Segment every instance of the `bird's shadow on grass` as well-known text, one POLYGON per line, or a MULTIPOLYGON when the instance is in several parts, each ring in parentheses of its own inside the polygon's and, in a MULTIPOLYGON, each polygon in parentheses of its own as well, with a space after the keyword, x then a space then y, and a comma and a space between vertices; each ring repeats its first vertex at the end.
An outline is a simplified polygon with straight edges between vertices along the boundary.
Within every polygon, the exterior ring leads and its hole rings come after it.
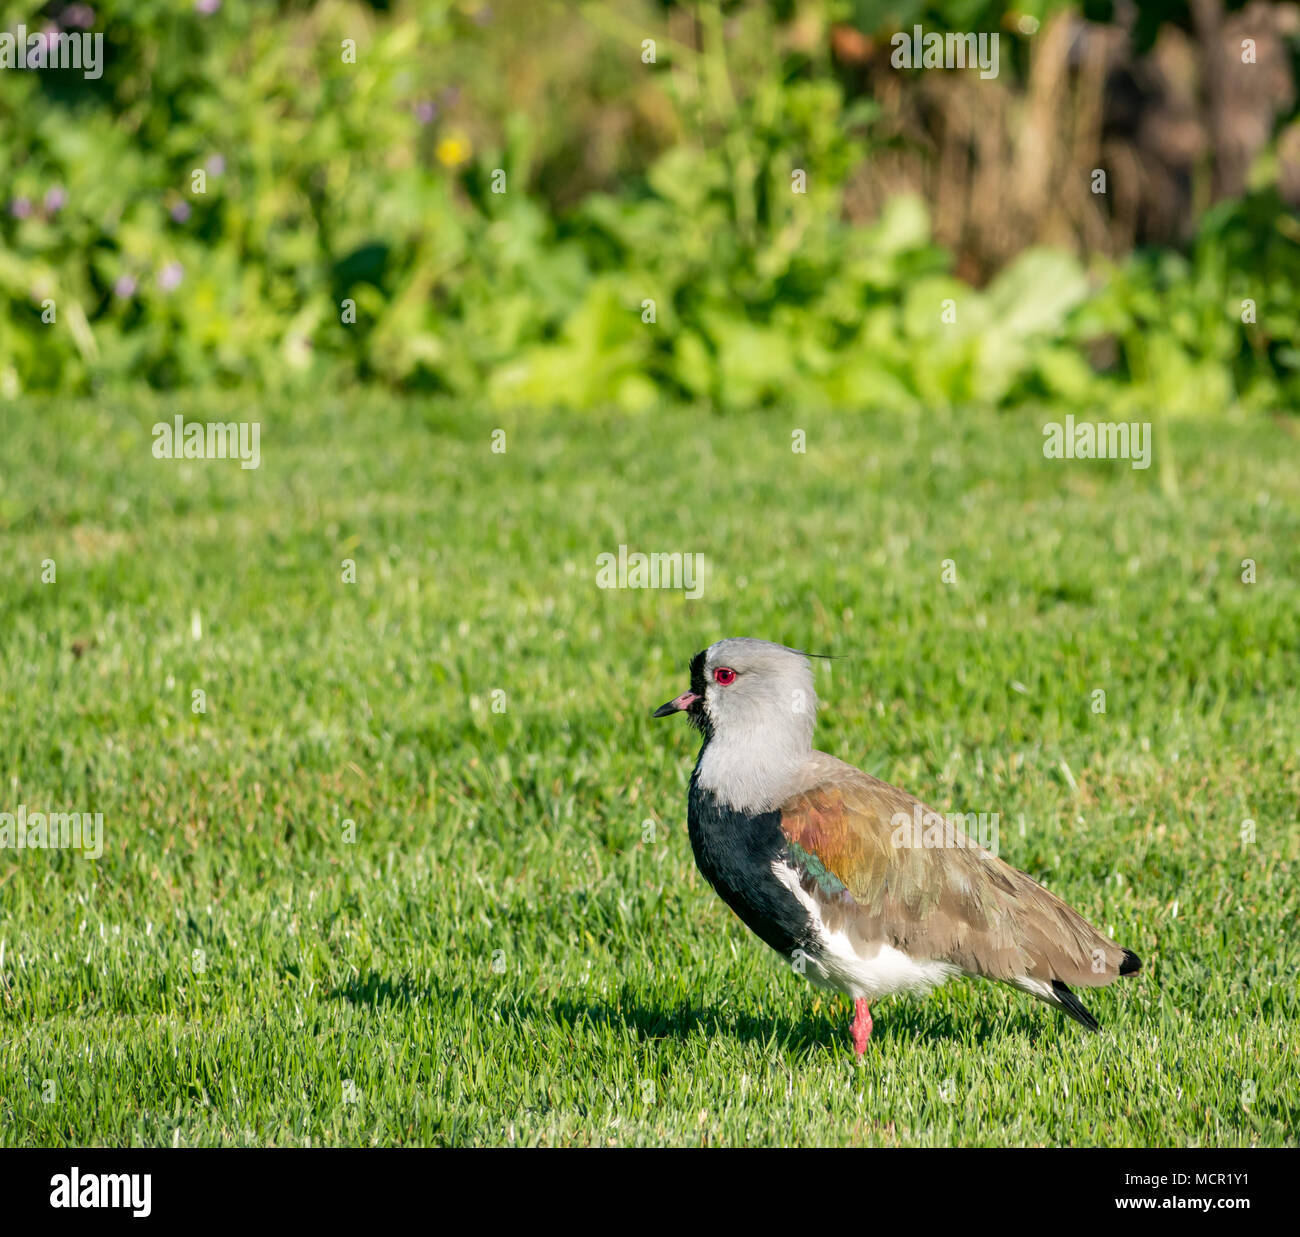
MULTIPOLYGON (((373 1009, 394 1005, 445 1008, 466 1000, 482 1013, 490 1011, 503 1024, 533 1034, 542 1023, 568 1031, 583 1027, 622 1027, 640 1041, 684 1040, 696 1034, 778 1045, 788 1051, 805 1054, 851 1050, 848 1027, 853 1013, 847 1001, 831 1000, 797 1014, 752 1012, 703 1002, 646 1003, 641 992, 628 988, 583 1000, 578 996, 547 997, 531 993, 495 994, 487 1000, 469 985, 449 984, 434 974, 418 979, 409 975, 386 976, 374 970, 335 988, 330 997, 373 1009)), ((1035 1046, 1053 1032, 1049 1020, 1028 1009, 1007 1010, 968 1001, 956 1010, 905 999, 883 1001, 875 1008, 872 1044, 885 1049, 893 1041, 964 1042, 976 1047, 1019 1034, 1035 1046)))
POLYGON ((434 1006, 446 996, 435 976, 426 981, 419 981, 408 975, 386 977, 375 970, 333 988, 329 994, 330 999, 343 1000, 355 1006, 364 1006, 375 1009, 391 1005, 434 1006))
MULTIPOLYGON (((544 1004, 528 997, 503 1006, 497 1011, 505 1021, 525 1022, 540 1018, 566 1026, 622 1026, 642 1041, 685 1039, 695 1034, 779 1045, 785 1050, 803 1054, 852 1050, 849 1029, 853 1011, 847 1003, 833 1002, 821 1009, 792 1016, 781 1012, 766 1014, 707 1004, 651 1005, 626 992, 614 997, 584 1001, 563 997, 544 1004)), ((1034 1019, 1030 1012, 971 1011, 968 1017, 907 1001, 881 1002, 876 1014, 871 1044, 887 1049, 891 1041, 954 1041, 978 1046, 1020 1034, 1035 1045, 1049 1030, 1043 1019, 1034 1019)))
POLYGON ((641 1041, 684 1040, 698 1033, 709 1038, 731 1038, 760 1043, 774 1042, 794 1051, 806 1052, 825 1048, 831 1039, 830 1028, 823 1017, 812 1014, 794 1018, 780 1014, 767 1017, 723 1006, 684 1004, 647 1004, 627 992, 616 997, 589 1000, 558 998, 544 1005, 524 1001, 515 1007, 517 1017, 544 1017, 567 1027, 621 1027, 641 1041))

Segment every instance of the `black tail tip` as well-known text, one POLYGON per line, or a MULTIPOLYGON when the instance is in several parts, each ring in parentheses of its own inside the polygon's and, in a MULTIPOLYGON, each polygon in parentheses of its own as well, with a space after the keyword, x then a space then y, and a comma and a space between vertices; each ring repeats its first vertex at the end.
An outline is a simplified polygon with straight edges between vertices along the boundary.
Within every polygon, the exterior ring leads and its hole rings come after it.
POLYGON ((1124 976, 1138 973, 1142 965, 1141 959, 1131 950, 1124 949, 1121 963, 1118 970, 1119 976, 1124 976))
POLYGON ((1052 988, 1059 1007, 1073 1019, 1090 1031, 1100 1031, 1099 1023, 1082 1004, 1068 986, 1058 980, 1052 980, 1052 988))

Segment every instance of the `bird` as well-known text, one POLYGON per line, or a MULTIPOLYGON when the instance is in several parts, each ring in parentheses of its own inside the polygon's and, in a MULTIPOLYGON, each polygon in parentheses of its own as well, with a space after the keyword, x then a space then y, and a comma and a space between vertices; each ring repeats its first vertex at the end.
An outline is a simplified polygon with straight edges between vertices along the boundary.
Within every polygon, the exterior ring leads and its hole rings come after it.
POLYGON ((690 688, 653 711, 656 718, 683 713, 703 738, 688 791, 688 833, 697 867, 718 895, 757 936, 818 986, 847 995, 855 1005, 851 1036, 856 1056, 864 1055, 873 1029, 870 1005, 898 991, 924 993, 960 975, 1002 981, 1060 1010, 1092 1032, 1100 1027, 1070 987, 1100 987, 1141 970, 1140 957, 1098 931, 1070 906, 907 793, 812 746, 818 702, 807 653, 750 636, 721 639, 690 659, 690 688))

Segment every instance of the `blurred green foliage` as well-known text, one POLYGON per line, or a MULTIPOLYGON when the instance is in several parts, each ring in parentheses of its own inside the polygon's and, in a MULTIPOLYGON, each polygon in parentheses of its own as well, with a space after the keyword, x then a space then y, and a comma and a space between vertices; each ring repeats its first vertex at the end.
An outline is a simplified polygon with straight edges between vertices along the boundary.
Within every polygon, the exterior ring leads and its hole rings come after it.
MULTIPOLYGON (((486 399, 495 405, 645 408, 668 396, 739 409, 772 402, 906 408, 1051 398, 1069 406, 1177 409, 1300 406, 1300 229, 1269 187, 1209 212, 1191 254, 1139 254, 1118 269, 1088 271, 1067 254, 1031 249, 980 291, 957 280, 917 198, 896 197, 870 227, 845 222, 844 187, 873 152, 874 104, 847 98, 826 57, 789 48, 781 5, 701 6, 698 47, 675 39, 658 6, 506 7, 500 14, 477 2, 280 4, 108 0, 95 7, 93 29, 104 33, 106 69, 97 81, 72 71, 0 72, 0 396, 143 380, 157 386, 362 380, 486 399), (557 194, 556 179, 574 156, 574 109, 609 115, 617 98, 630 121, 612 140, 610 181, 557 194), (546 76, 546 109, 522 111, 508 87, 513 75, 546 76)), ((906 6, 962 24, 993 19, 1007 5, 906 6)), ((854 18, 848 3, 816 6, 824 17, 854 18)))

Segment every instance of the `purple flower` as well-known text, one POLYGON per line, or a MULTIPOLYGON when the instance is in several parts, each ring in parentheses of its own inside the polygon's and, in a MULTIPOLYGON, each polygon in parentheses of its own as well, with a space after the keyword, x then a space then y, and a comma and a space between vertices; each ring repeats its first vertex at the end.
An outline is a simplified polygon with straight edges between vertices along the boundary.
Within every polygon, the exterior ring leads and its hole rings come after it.
POLYGON ((135 278, 129 275, 121 275, 114 284, 114 295, 121 299, 128 299, 134 295, 137 285, 135 278))
POLYGON ((430 101, 421 101, 415 105, 414 111, 417 121, 422 125, 429 125, 437 116, 437 105, 430 101))
POLYGON ((211 15, 217 12, 221 6, 221 0, 195 0, 195 7, 196 11, 205 16, 211 15))
POLYGON ((88 29, 93 25, 95 18, 94 10, 87 4, 75 3, 67 6, 60 15, 61 23, 67 28, 88 29))
POLYGON ((159 288, 165 292, 170 292, 179 286, 182 281, 184 273, 182 265, 178 262, 173 261, 167 263, 158 274, 157 281, 159 288))
POLYGON ((13 217, 20 219, 26 219, 32 214, 32 202, 26 197, 20 197, 13 200, 10 205, 10 212, 13 217))
POLYGON ((173 221, 179 223, 184 223, 189 219, 191 212, 191 208, 188 203, 182 200, 174 203, 170 209, 170 215, 173 221))
POLYGON ((225 172, 226 168, 226 162, 223 155, 219 154, 214 154, 207 159, 206 168, 211 174, 219 176, 225 172))
POLYGON ((62 186, 54 186, 47 191, 44 198, 44 207, 47 213, 51 215, 58 213, 67 202, 67 194, 62 186))

